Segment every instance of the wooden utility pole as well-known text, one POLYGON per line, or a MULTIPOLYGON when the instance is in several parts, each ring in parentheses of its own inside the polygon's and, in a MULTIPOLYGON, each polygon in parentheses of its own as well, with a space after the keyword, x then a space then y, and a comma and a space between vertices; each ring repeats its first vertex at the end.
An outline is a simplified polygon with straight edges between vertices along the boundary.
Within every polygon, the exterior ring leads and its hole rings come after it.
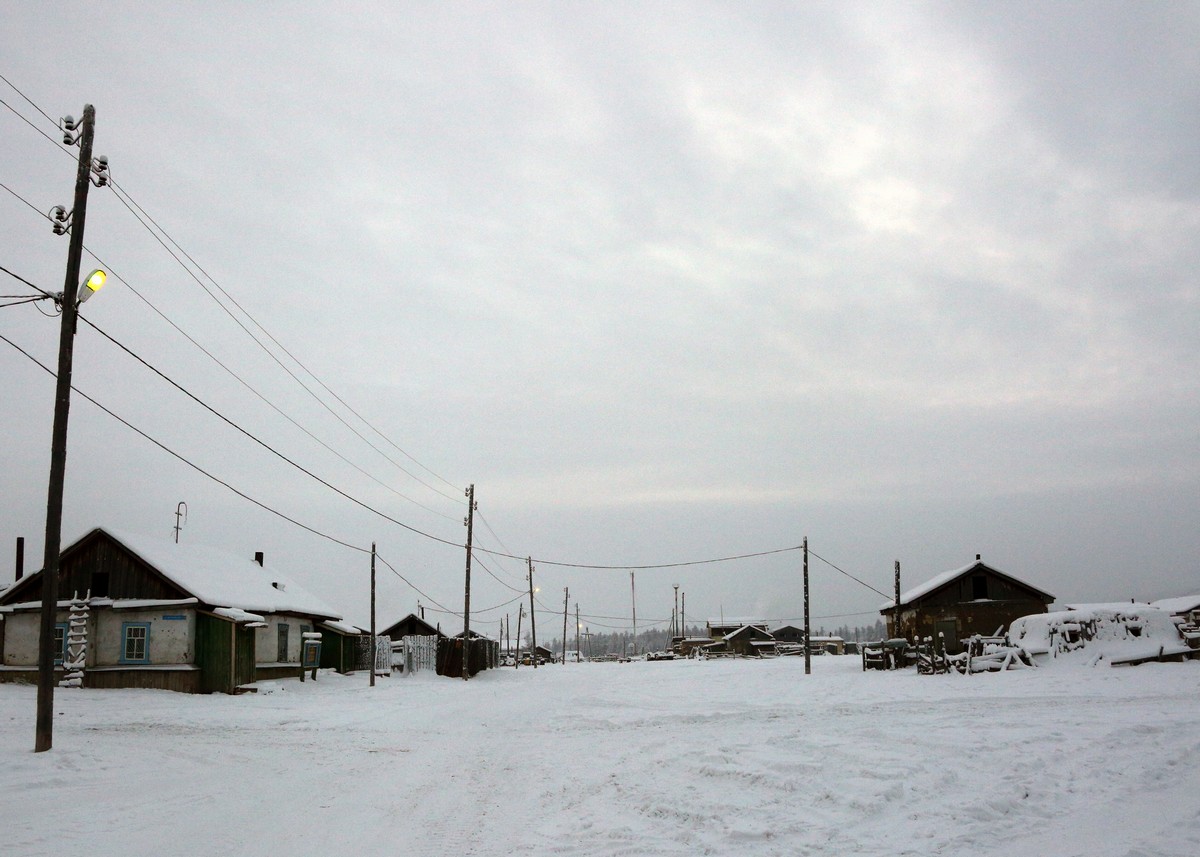
POLYGON ((531 637, 532 641, 531 650, 531 663, 536 670, 537 664, 536 621, 535 617, 534 596, 533 568, 531 557, 527 557, 529 588, 529 594, 531 609, 531 637))
POLYGON ((466 490, 466 495, 468 499, 468 514, 464 521, 467 529, 465 577, 464 614, 464 626, 462 646, 462 676, 464 680, 469 680, 470 626, 470 598, 473 515, 476 508, 476 503, 474 499, 474 486, 472 483, 466 490))
POLYGON ((580 633, 579 610, 578 602, 575 606, 576 624, 576 633, 575 638, 577 655, 582 661, 582 651, 580 645, 580 633))
POLYGON ((804 609, 804 641, 805 675, 811 674, 810 616, 809 569, 808 541, 805 535, 803 542, 803 587, 804 609))
POLYGON ((632 618, 633 630, 633 654, 636 655, 637 651, 637 637, 636 614, 636 594, 634 572, 630 571, 631 581, 632 618))
POLYGON ((370 648, 369 659, 370 679, 369 686, 374 688, 375 684, 377 638, 376 637, 376 543, 372 542, 371 551, 370 574, 370 648))
POLYGON ((57 375, 52 435, 42 582, 36 716, 35 753, 52 749, 55 650, 54 637, 57 612, 59 565, 67 443, 67 434, 73 360, 73 338, 77 322, 79 282, 88 192, 90 184, 95 117, 94 106, 87 104, 80 122, 79 152, 67 265, 61 303, 61 318, 57 375))
POLYGON ((566 633, 567 629, 568 610, 569 588, 564 586, 564 611, 563 615, 562 662, 565 666, 567 658, 566 655, 567 637, 566 633))
POLYGON ((675 600, 674 609, 672 617, 673 630, 672 637, 681 636, 679 630, 679 584, 674 584, 674 590, 675 600))
POLYGON ((514 654, 514 668, 519 668, 520 660, 520 647, 521 643, 520 639, 521 627, 523 616, 523 605, 519 605, 518 631, 517 636, 517 647, 514 654))
POLYGON ((898 637, 903 636, 901 633, 900 613, 901 595, 900 561, 895 559, 894 568, 894 577, 895 607, 893 611, 893 624, 892 635, 898 637))
POLYGON ((681 636, 686 638, 686 591, 682 595, 681 614, 680 614, 682 629, 681 636))

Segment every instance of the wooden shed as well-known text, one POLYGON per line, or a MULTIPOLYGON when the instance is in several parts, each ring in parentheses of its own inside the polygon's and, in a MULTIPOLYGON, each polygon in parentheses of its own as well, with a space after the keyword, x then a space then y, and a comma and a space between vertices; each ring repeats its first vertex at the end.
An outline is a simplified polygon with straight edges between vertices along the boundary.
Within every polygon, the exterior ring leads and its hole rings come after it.
POLYGON ((989 566, 977 555, 974 563, 939 575, 902 594, 898 603, 883 604, 880 611, 885 618, 889 637, 919 640, 928 637, 944 639, 947 651, 953 654, 962 651, 962 641, 976 634, 988 636, 1006 628, 1017 618, 1046 612, 1054 596, 1012 575, 989 566))

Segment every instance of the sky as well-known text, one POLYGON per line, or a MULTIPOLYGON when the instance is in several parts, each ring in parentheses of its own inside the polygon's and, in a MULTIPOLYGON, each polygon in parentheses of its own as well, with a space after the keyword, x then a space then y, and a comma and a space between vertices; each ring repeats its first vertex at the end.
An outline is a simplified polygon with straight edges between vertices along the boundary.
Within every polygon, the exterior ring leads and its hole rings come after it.
MULTIPOLYGON (((1179 3, 668 3, 218 4, 60 3, 46 8, 0 0, 0 265, 52 292, 62 289, 67 245, 40 213, 71 202, 77 150, 63 150, 51 120, 96 106, 95 153, 107 155, 117 187, 90 191, 84 243, 115 275, 84 310, 75 341, 75 386, 180 456, 176 459, 76 394, 71 402, 63 545, 100 525, 172 540, 179 502, 188 508, 180 540, 265 556, 355 622, 369 625, 370 544, 378 547, 377 618, 382 626, 417 608, 454 631, 462 625, 467 485, 475 485, 472 627, 514 626, 531 556, 541 620, 560 630, 563 597, 593 631, 630 628, 635 590, 639 626, 668 621, 678 584, 689 624, 722 615, 794 621, 803 615, 802 540, 809 539, 813 626, 873 624, 899 561, 904 589, 976 557, 1069 603, 1158 598, 1200 592, 1200 157, 1200 7, 1179 3), (234 429, 105 338, 98 328, 244 430, 234 429)), ((0 545, 26 537, 26 570, 41 567, 54 379, 2 341, 0 545)), ((58 322, 23 304, 0 308, 0 333, 48 366, 56 364, 58 322)), ((3 272, 3 295, 35 294, 3 272)))

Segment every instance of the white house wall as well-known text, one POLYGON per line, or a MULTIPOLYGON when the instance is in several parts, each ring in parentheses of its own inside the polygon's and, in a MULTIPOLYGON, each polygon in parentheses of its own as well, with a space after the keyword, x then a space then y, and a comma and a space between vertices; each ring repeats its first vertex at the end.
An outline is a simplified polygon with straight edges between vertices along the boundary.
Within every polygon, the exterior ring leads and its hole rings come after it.
POLYGON ((314 631, 312 620, 284 614, 270 614, 265 616, 266 627, 256 629, 255 654, 256 664, 291 663, 299 664, 301 657, 302 631, 314 631), (278 637, 280 625, 288 625, 287 657, 283 662, 278 659, 278 637))
MULTIPOLYGON (((7 614, 4 619, 5 644, 4 649, 4 665, 9 666, 36 666, 38 661, 38 650, 40 630, 40 615, 38 611, 21 611, 7 614)), ((55 622, 66 622, 69 612, 60 610, 55 622)))
MULTIPOLYGON (((92 607, 87 620, 87 649, 86 668, 120 665, 124 647, 124 623, 144 623, 149 625, 148 644, 149 664, 193 664, 196 621, 196 611, 189 607, 161 607, 152 609, 120 610, 92 607)), ((37 666, 40 629, 40 615, 38 611, 22 611, 6 614, 4 624, 4 665, 9 666, 37 666)), ((69 623, 69 609, 59 609, 55 623, 69 623)))
POLYGON ((194 663, 195 609, 168 607, 150 610, 94 610, 90 618, 88 649, 88 667, 120 665, 124 647, 124 623, 149 623, 148 648, 149 663, 156 665, 194 663))

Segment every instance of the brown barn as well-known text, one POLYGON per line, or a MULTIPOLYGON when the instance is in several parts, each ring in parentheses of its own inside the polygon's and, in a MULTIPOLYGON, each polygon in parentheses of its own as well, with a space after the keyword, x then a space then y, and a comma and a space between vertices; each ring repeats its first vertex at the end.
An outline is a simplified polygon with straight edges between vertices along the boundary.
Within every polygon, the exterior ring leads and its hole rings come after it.
POLYGON ((961 641, 975 634, 992 635, 999 629, 1007 629, 1011 622, 1019 617, 1046 612, 1054 596, 982 562, 978 554, 973 564, 941 574, 902 594, 899 603, 886 604, 880 609, 886 621, 889 637, 914 640, 943 635, 948 652, 956 653, 962 650, 961 641))

